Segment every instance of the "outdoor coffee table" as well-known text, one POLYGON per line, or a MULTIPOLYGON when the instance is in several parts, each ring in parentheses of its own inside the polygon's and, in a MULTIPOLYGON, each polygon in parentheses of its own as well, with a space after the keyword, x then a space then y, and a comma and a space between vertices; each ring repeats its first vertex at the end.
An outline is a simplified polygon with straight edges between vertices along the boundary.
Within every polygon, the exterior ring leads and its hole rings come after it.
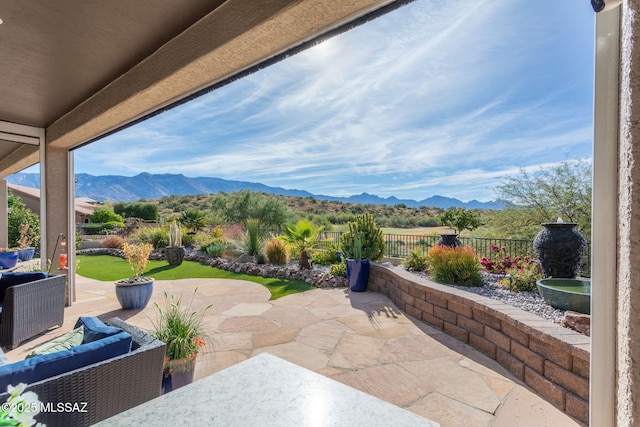
POLYGON ((439 424, 341 383, 266 353, 252 358, 150 401, 101 422, 99 426, 164 425, 258 426, 404 426, 421 426, 438 427, 439 424))

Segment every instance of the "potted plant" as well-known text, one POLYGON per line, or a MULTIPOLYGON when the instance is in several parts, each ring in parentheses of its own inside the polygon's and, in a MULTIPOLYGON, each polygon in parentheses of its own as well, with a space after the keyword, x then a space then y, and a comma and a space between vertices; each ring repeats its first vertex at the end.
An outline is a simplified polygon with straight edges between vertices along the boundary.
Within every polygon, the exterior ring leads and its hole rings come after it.
POLYGON ((0 247, 0 270, 5 269, 11 269, 16 266, 19 259, 18 252, 14 250, 8 250, 0 247))
POLYGON ((142 276, 148 262, 148 258, 153 248, 152 244, 145 243, 136 245, 125 242, 123 248, 126 259, 130 264, 132 269, 135 271, 135 276, 130 278, 121 280, 115 283, 116 295, 123 309, 127 310, 132 309, 142 309, 147 305, 153 291, 154 279, 142 276))
POLYGON ((462 246, 462 244, 458 237, 464 230, 473 230, 482 225, 478 214, 465 208, 459 208, 451 207, 438 216, 438 220, 444 225, 454 230, 454 233, 449 233, 441 234, 441 237, 437 243, 439 245, 453 247, 462 246))
POLYGON ((186 307, 182 305, 182 301, 173 295, 168 295, 165 291, 165 299, 163 307, 156 303, 156 319, 152 321, 153 327, 152 335, 159 340, 165 342, 166 346, 162 385, 163 394, 193 382, 196 359, 199 351, 205 344, 206 335, 203 326, 203 320, 204 316, 211 305, 206 306, 202 311, 193 310, 192 305, 198 289, 197 287, 193 293, 190 304, 186 307))
POLYGON ((359 292, 366 291, 367 287, 370 267, 370 261, 376 261, 382 258, 385 250, 385 246, 384 237, 382 231, 375 223, 372 215, 367 213, 363 215, 358 215, 355 222, 348 222, 349 230, 341 236, 340 241, 343 253, 346 258, 347 266, 347 276, 350 288, 353 291, 359 292))
POLYGON ((18 254, 19 260, 23 261, 27 261, 32 259, 35 253, 35 249, 32 245, 34 240, 36 236, 34 231, 30 225, 25 223, 22 223, 19 230, 20 236, 17 242, 19 247, 18 254))
POLYGON ((183 261, 185 254, 185 249, 182 245, 182 235, 180 226, 175 220, 169 227, 168 241, 169 240, 168 245, 165 249, 165 254, 169 265, 180 265, 183 261))

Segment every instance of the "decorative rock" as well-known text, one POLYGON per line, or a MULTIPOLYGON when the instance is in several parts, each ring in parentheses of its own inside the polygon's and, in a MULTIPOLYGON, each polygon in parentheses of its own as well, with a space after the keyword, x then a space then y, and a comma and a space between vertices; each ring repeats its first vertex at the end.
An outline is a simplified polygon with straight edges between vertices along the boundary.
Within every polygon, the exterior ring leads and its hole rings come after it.
POLYGON ((563 317, 560 322, 562 326, 572 329, 576 331, 584 334, 590 337, 590 316, 588 315, 571 311, 566 311, 563 317))

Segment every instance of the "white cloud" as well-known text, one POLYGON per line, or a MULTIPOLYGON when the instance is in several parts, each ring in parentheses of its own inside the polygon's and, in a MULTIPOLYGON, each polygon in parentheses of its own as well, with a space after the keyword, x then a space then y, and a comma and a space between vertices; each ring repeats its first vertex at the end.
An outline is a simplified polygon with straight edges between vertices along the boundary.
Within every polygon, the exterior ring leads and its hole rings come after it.
POLYGON ((91 173, 183 173, 189 176, 215 176, 227 179, 247 180, 325 194, 344 195, 365 192, 420 200, 434 194, 470 199, 487 200, 494 197, 492 189, 504 171, 591 155, 591 70, 582 66, 590 59, 593 33, 578 0, 548 0, 533 2, 526 0, 420 0, 387 15, 254 74, 77 152, 76 169, 91 173))

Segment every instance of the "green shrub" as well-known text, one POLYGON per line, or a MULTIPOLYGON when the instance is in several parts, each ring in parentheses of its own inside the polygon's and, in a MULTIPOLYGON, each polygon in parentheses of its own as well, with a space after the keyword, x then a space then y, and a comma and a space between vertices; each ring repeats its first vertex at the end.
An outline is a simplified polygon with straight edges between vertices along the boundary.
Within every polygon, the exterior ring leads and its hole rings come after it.
POLYGON ((480 284, 482 280, 479 271, 479 264, 475 251, 470 246, 457 247, 437 246, 429 250, 428 257, 428 262, 432 278, 437 282, 467 286, 474 286, 480 284))
POLYGON ((335 264, 339 262, 337 253, 339 249, 339 245, 332 243, 326 246, 323 250, 312 253, 312 259, 314 264, 323 265, 330 265, 335 264))
POLYGON ((346 262, 331 265, 330 272, 333 276, 340 277, 347 277, 346 262))
POLYGON ((543 274, 540 272, 540 268, 537 262, 531 261, 529 263, 512 267, 506 270, 507 275, 511 275, 511 279, 507 278, 500 280, 499 283, 506 288, 519 291, 532 291, 537 288, 536 281, 542 278, 543 274))
POLYGON ((102 225, 101 231, 103 232, 107 232, 116 230, 120 228, 123 229, 127 226, 122 222, 115 221, 111 221, 103 224, 102 225))
POLYGON ((101 224, 87 224, 82 227, 84 234, 91 235, 93 235, 98 234, 102 227, 101 224))
POLYGON ((90 218, 92 223, 105 223, 116 222, 123 223, 124 221, 123 217, 108 209, 99 209, 94 211, 90 218))
POLYGON ((125 218, 141 218, 139 219, 154 221, 158 219, 158 205, 149 203, 134 202, 130 203, 120 202, 115 204, 113 209, 115 213, 120 215, 125 218))
POLYGON ((214 257, 218 257, 222 256, 227 246, 227 243, 223 241, 219 241, 219 242, 210 243, 209 245, 204 248, 205 252, 209 255, 214 257))
POLYGON ((428 265, 427 260, 427 256, 420 251, 412 251, 407 259, 404 260, 402 264, 409 270, 421 272, 426 270, 428 265))
POLYGON ((137 234, 137 239, 144 243, 150 243, 155 249, 167 247, 169 243, 168 230, 161 227, 150 227, 141 229, 137 234))
POLYGON ((182 236, 182 240, 183 246, 187 247, 191 247, 195 245, 195 242, 197 238, 197 234, 184 233, 182 236))
POLYGON ((280 239, 272 239, 267 242, 265 248, 265 252, 269 262, 275 264, 280 265, 287 264, 288 260, 288 252, 286 243, 280 239))

